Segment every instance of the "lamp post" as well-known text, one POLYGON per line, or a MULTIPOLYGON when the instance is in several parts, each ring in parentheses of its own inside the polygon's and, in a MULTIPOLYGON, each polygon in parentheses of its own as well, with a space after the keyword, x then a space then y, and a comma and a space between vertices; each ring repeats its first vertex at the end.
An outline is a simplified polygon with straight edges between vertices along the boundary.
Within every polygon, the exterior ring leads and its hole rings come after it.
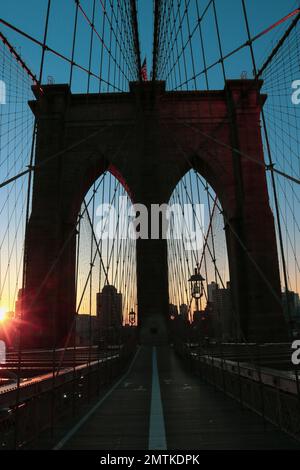
POLYGON ((199 302, 203 296, 204 292, 204 288, 203 281, 206 281, 205 280, 200 273, 200 269, 198 263, 193 274, 188 281, 189 282, 191 283, 191 293, 192 297, 196 300, 196 306, 198 312, 199 310, 199 302))
POLYGON ((133 307, 129 313, 129 323, 131 327, 135 325, 136 318, 136 314, 133 309, 133 307))

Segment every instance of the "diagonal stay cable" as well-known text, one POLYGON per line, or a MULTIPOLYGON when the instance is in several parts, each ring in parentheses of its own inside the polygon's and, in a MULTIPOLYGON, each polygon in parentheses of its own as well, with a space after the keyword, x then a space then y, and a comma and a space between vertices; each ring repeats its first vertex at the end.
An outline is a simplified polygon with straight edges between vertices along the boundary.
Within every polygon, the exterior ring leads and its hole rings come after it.
POLYGON ((56 50, 50 47, 49 45, 45 44, 24 31, 16 27, 7 21, 0 17, 0 23, 1 23, 29 40, 35 44, 39 46, 44 50, 49 52, 55 55, 61 59, 76 67, 97 79, 102 81, 111 86, 117 91, 122 92, 122 90, 116 87, 110 83, 102 77, 95 73, 89 70, 85 67, 79 64, 73 60, 56 50))
POLYGON ((193 80, 203 74, 220 64, 234 55, 238 52, 252 44, 266 34, 278 26, 292 17, 300 13, 300 9, 296 9, 288 15, 286 16, 255 36, 251 38, 242 44, 225 55, 224 55, 222 59, 219 59, 209 65, 198 72, 196 75, 181 83, 174 89, 178 89, 184 85, 186 85, 193 80))
MULTIPOLYGON (((282 306, 281 300, 266 277, 262 270, 258 265, 241 239, 226 216, 223 210, 218 203, 216 203, 218 208, 223 215, 225 221, 228 225, 234 236, 253 265, 262 279, 265 283, 268 288, 277 302, 282 306)), ((186 153, 175 138, 173 134, 170 131, 170 135, 172 135, 172 139, 190 167, 190 168, 194 169, 192 163, 190 159, 186 153)), ((209 193, 212 200, 214 201, 214 196, 209 193)), ((205 186, 200 178, 201 184, 205 186)), ((198 173, 196 177, 199 177, 198 173)))
POLYGON ((274 165, 276 164, 270 165, 266 165, 265 163, 258 160, 244 152, 243 152, 229 144, 226 143, 212 136, 189 124, 178 119, 173 116, 170 116, 171 119, 175 120, 180 123, 203 136, 208 139, 228 149, 232 150, 241 156, 258 165, 262 167, 267 171, 270 171, 276 173, 281 176, 297 184, 300 184, 300 179, 290 175, 282 171, 275 168, 274 165))
POLYGON ((88 135, 88 136, 80 140, 60 151, 48 157, 37 165, 31 165, 25 170, 11 178, 1 183, 0 184, 0 189, 15 181, 25 175, 35 171, 46 165, 48 163, 55 158, 59 157, 72 150, 73 150, 81 145, 99 134, 112 127, 113 126, 109 124, 88 135))
MULTIPOLYGON (((51 266, 41 283, 39 288, 35 294, 29 306, 29 310, 33 307, 39 296, 43 288, 47 282, 51 274, 56 266, 68 244, 72 238, 74 234, 79 223, 79 221, 78 220, 70 232, 69 236, 67 238, 63 244, 51 266)), ((129 135, 130 132, 128 131, 125 136, 115 153, 114 156, 118 155, 122 148, 129 135)))
MULTIPOLYGON (((104 264, 101 252, 99 247, 101 242, 101 236, 98 241, 97 239, 88 209, 88 207, 93 200, 94 196, 92 195, 87 203, 84 199, 84 210, 81 214, 75 228, 77 227, 84 214, 86 213, 90 228, 91 228, 93 238, 96 243, 94 256, 90 264, 90 267, 81 296, 79 303, 76 309, 76 313, 78 313, 82 303, 86 290, 88 286, 91 275, 97 255, 99 255, 102 268, 104 272, 107 283, 108 281, 108 274, 104 264)), ((57 369, 57 375, 59 374, 59 370, 63 361, 64 355, 67 348, 71 339, 73 329, 76 323, 76 316, 75 316, 70 327, 65 343, 63 347, 63 354, 57 369)), ((118 155, 129 136, 133 132, 131 128, 126 134, 122 142, 114 154, 114 158, 118 155)), ((111 201, 111 205, 116 197, 116 192, 115 192, 111 201)), ((104 226, 103 232, 105 228, 104 226)))

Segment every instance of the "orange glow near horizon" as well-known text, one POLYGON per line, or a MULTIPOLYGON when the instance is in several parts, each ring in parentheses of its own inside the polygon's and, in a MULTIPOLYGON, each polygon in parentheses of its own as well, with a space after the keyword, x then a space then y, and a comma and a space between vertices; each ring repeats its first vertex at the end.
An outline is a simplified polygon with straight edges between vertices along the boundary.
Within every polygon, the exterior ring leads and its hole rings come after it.
POLYGON ((3 323, 7 318, 8 309, 4 307, 0 307, 0 323, 3 323))

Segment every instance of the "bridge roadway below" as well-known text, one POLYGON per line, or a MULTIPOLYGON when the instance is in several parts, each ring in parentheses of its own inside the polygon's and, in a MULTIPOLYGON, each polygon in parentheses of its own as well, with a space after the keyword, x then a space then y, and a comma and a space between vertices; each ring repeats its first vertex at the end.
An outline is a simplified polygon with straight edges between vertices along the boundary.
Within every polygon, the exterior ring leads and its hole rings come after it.
POLYGON ((264 449, 300 449, 300 443, 269 423, 264 423, 261 417, 253 412, 242 408, 240 404, 193 375, 186 369, 171 347, 150 347, 142 346, 138 351, 127 372, 86 415, 58 441, 54 449, 75 450, 201 450, 229 449, 233 450, 264 449))

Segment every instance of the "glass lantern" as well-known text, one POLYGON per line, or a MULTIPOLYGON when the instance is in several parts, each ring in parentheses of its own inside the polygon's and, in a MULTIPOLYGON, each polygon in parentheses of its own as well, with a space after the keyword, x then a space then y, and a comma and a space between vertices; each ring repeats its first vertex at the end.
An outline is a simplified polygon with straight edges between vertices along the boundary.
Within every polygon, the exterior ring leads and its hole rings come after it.
POLYGON ((135 324, 136 318, 136 314, 132 308, 131 311, 129 313, 129 322, 130 326, 134 326, 135 324))
POLYGON ((204 286, 203 281, 205 281, 205 280, 202 276, 199 271, 199 266, 196 266, 194 274, 190 277, 189 281, 191 284, 191 294, 194 299, 198 300, 202 298, 204 294, 204 286))

